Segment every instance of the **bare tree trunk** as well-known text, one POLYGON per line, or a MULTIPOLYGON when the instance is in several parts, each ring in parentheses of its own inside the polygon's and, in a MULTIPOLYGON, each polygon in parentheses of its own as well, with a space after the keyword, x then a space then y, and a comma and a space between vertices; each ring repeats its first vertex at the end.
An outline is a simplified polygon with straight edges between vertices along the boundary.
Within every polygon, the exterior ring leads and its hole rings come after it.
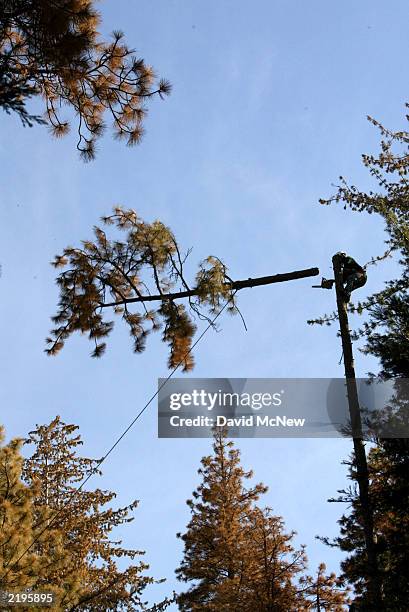
MULTIPOLYGON (((319 275, 319 269, 315 267, 296 271, 257 278, 227 282, 225 286, 236 291, 246 288, 250 288, 258 286, 290 281, 319 275)), ((175 293, 171 293, 156 295, 146 295, 100 304, 101 308, 113 307, 132 303, 181 299, 198 295, 199 291, 196 287, 192 289, 181 291, 175 293)))
POLYGON ((371 610, 382 610, 382 601, 374 534, 373 513, 369 493, 369 477, 367 461, 363 440, 361 416, 356 381, 352 345, 350 334, 347 310, 347 304, 344 299, 344 294, 342 278, 342 259, 336 254, 332 258, 334 272, 340 330, 341 334, 349 410, 352 430, 354 451, 362 521, 363 525, 368 566, 368 593, 371 610))

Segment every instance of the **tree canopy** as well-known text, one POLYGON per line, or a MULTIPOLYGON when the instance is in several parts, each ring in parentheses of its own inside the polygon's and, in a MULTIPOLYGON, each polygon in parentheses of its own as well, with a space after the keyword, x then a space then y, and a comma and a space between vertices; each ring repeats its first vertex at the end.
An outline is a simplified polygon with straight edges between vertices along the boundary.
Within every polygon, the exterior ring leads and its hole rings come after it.
MULTIPOLYGON (((409 133, 405 130, 392 132, 373 119, 368 118, 381 132, 380 154, 376 155, 363 155, 363 162, 378 185, 376 191, 364 191, 348 184, 342 176, 338 192, 331 199, 320 201, 325 204, 337 202, 356 211, 379 215, 384 221, 387 235, 385 255, 374 256, 372 263, 376 263, 386 257, 394 255, 399 263, 401 274, 397 278, 386 281, 384 288, 358 304, 350 306, 350 312, 367 313, 367 318, 354 337, 364 339, 363 353, 378 357, 380 364, 379 376, 384 379, 395 379, 395 391, 392 407, 384 407, 392 412, 395 418, 404 419, 407 425, 408 405, 407 388, 399 383, 400 378, 407 379, 409 375, 409 318, 408 299, 409 277, 409 133)), ((409 447, 407 439, 375 439, 368 453, 369 485, 370 499, 373 516, 380 585, 384 609, 399 612, 407 609, 408 589, 407 573, 409 565, 409 489, 408 485, 409 465, 409 447)), ((343 576, 355 589, 354 610, 368 610, 368 569, 365 551, 361 506, 357 494, 355 460, 353 455, 348 462, 351 487, 338 491, 339 497, 333 501, 346 502, 351 509, 340 518, 340 535, 331 542, 324 538, 326 542, 349 554, 341 564, 343 576)), ((321 323, 335 321, 335 314, 315 321, 321 323)))
MULTIPOLYGON (((351 185, 343 176, 339 177, 340 183, 336 192, 332 197, 319 200, 322 205, 339 204, 354 211, 378 215, 384 222, 387 235, 385 252, 381 254, 374 254, 373 259, 366 265, 376 265, 386 257, 395 257, 402 271, 398 278, 390 279, 385 282, 384 288, 365 299, 349 306, 349 312, 361 314, 366 311, 372 315, 364 322, 359 330, 354 334, 354 338, 364 337, 369 338, 383 322, 379 307, 391 300, 405 299, 409 288, 409 185, 408 181, 409 163, 409 132, 405 130, 391 131, 371 117, 367 119, 380 131, 380 151, 378 155, 362 154, 362 161, 374 182, 374 190, 363 190, 355 185, 351 185)), ((331 313, 308 323, 330 324, 337 319, 337 313, 331 313)), ((409 122, 409 114, 405 119, 409 122)))
POLYGON ((217 611, 250 610, 257 612, 285 612, 299 610, 331 609, 335 612, 341 612, 347 600, 346 592, 334 575, 325 576, 325 565, 321 565, 315 578, 305 574, 307 560, 304 547, 295 548, 293 542, 295 532, 285 532, 283 519, 273 514, 270 508, 260 508, 256 503, 268 488, 262 484, 246 485, 253 475, 251 471, 245 471, 240 463, 240 453, 227 438, 227 430, 217 428, 214 433, 213 455, 204 457, 199 472, 203 480, 187 503, 191 511, 191 519, 184 534, 178 534, 184 543, 184 557, 176 573, 179 580, 191 584, 190 588, 178 596, 179 609, 188 611, 201 610, 217 611))
POLYGON ((104 230, 94 227, 95 241, 83 241, 82 248, 66 248, 61 256, 56 256, 53 266, 66 268, 57 278, 60 294, 59 310, 53 320, 56 325, 48 339, 48 354, 53 355, 60 351, 68 337, 76 331, 87 333, 95 345, 92 356, 100 357, 106 348, 105 340, 114 326, 113 320, 103 320, 108 307, 128 325, 135 353, 143 351, 148 334, 164 325, 163 339, 170 347, 169 367, 175 367, 182 361, 185 372, 193 368, 193 358, 190 352, 193 336, 196 330, 193 315, 212 324, 211 316, 217 314, 227 301, 229 311, 233 313, 236 309, 233 289, 229 283, 226 266, 217 257, 209 257, 199 265, 194 290, 189 286, 184 273, 184 264, 189 253, 183 255, 171 230, 159 221, 148 223, 141 220, 134 211, 116 208, 113 215, 102 218, 105 225, 114 225, 119 232, 125 232, 126 236, 124 242, 117 239, 109 240, 104 230), (189 297, 189 309, 177 302, 182 290, 195 295, 189 297), (161 304, 155 310, 148 306, 155 300, 161 304), (140 308, 139 312, 134 311, 135 306, 140 308))
POLYGON ((64 548, 63 533, 57 529, 51 528, 45 533, 41 533, 42 526, 47 519, 48 515, 47 509, 43 507, 34 510, 34 498, 38 491, 38 483, 33 483, 31 487, 22 482, 21 477, 24 462, 21 452, 22 440, 13 440, 6 445, 4 443, 4 433, 1 427, 0 432, 0 520, 1 524, 0 541, 0 591, 36 588, 38 584, 42 584, 48 592, 58 594, 58 585, 53 584, 50 574, 50 567, 54 566, 54 571, 59 571, 66 561, 66 554, 64 548), (36 539, 36 546, 26 552, 26 548, 36 539))
POLYGON ((79 485, 88 475, 98 473, 99 461, 82 457, 78 451, 82 441, 77 426, 66 424, 57 416, 50 424, 37 426, 24 442, 34 447, 32 454, 24 461, 19 452, 21 442, 15 441, 0 448, 0 515, 3 523, 0 558, 0 590, 31 588, 38 592, 54 592, 58 609, 86 611, 115 610, 163 610, 171 603, 168 599, 149 607, 143 597, 145 587, 159 581, 147 575, 148 565, 139 559, 145 552, 122 547, 121 542, 112 538, 115 528, 133 520, 132 514, 139 502, 134 501, 125 507, 113 509, 111 503, 116 494, 110 491, 80 489, 79 485), (124 559, 131 561, 127 568, 121 569, 124 559))
MULTIPOLYGON (((373 512, 377 555, 383 602, 386 610, 405 611, 409 597, 408 580, 409 554, 409 440, 396 438, 376 438, 368 454, 368 464, 370 479, 370 496, 373 512)), ((407 391, 409 336, 406 331, 409 324, 406 297, 394 294, 387 297, 382 304, 371 308, 370 316, 375 319, 368 335, 365 352, 378 357, 382 368, 380 374, 382 378, 392 378, 396 381, 393 402, 393 413, 399 418, 404 418, 407 425, 409 404, 407 391), (400 378, 404 379, 402 387, 399 383, 400 378)), ((354 602, 356 609, 367 609, 367 589, 368 571, 364 549, 364 537, 360 504, 356 489, 356 475, 353 456, 347 463, 352 486, 339 492, 339 496, 335 501, 346 502, 351 509, 340 518, 340 535, 331 543, 347 553, 347 557, 341 564, 344 578, 353 585, 356 594, 354 602)))
POLYGON ((170 92, 170 83, 163 79, 158 80, 153 69, 143 59, 135 57, 133 50, 126 45, 123 32, 115 31, 110 41, 101 40, 98 31, 100 19, 93 0, 3 0, 0 4, 0 105, 7 113, 16 112, 25 126, 31 126, 35 123, 48 123, 54 136, 63 136, 70 129, 70 121, 62 114, 61 107, 68 106, 76 115, 77 147, 84 159, 88 160, 94 158, 96 141, 105 130, 107 114, 111 117, 114 133, 117 138, 125 139, 128 145, 138 144, 143 134, 143 121, 147 111, 146 102, 156 95, 162 97, 170 92), (45 116, 33 115, 27 108, 27 101, 34 96, 41 96, 45 104, 45 116))

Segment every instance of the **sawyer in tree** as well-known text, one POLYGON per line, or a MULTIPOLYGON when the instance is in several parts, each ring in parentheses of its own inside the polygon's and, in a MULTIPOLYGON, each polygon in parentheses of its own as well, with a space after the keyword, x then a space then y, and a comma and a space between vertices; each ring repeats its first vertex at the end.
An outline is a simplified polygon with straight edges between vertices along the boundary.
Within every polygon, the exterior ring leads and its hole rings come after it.
MULTIPOLYGON (((342 280, 344 292, 344 299, 347 304, 350 299, 351 292, 356 289, 365 285, 367 281, 367 277, 365 269, 361 266, 351 257, 344 252, 338 252, 337 254, 340 259, 342 267, 342 280)), ((322 276, 321 284, 311 286, 314 288, 332 289, 336 279, 327 279, 322 276)))
POLYGON ((344 294, 345 302, 349 302, 351 294, 351 292, 365 285, 367 281, 367 277, 365 269, 357 263, 354 259, 343 252, 338 253, 341 260, 342 268, 342 279, 344 290, 344 294))

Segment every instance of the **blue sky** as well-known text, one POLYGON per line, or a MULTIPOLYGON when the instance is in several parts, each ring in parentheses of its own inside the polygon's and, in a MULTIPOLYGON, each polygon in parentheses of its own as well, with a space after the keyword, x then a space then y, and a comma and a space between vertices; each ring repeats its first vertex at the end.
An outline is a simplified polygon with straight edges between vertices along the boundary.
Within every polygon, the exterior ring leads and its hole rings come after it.
MULTIPOLYGON (((183 248, 192 247, 192 268, 209 253, 221 256, 236 279, 316 266, 329 277, 332 253, 342 249, 364 262, 383 249, 384 231, 378 219, 318 205, 318 198, 330 195, 340 173, 365 188, 371 184, 360 162, 361 153, 376 149, 379 134, 364 118, 370 113, 394 129, 402 126, 406 100, 407 2, 345 1, 341 3, 258 0, 254 2, 157 0, 148 2, 102 1, 103 33, 122 28, 130 45, 174 85, 171 98, 151 104, 143 144, 130 150, 107 135, 100 144, 96 161, 85 165, 77 157, 72 136, 56 141, 43 128, 23 129, 15 117, 1 115, 2 220, 1 227, 2 351, 1 420, 9 436, 24 435, 38 423, 49 422, 56 414, 79 425, 87 455, 100 457, 157 388, 157 378, 166 374, 167 353, 158 336, 149 338, 145 354, 133 355, 127 332, 118 325, 111 337, 105 357, 96 361, 89 358, 90 346, 85 338, 72 338, 58 358, 47 358, 42 350, 58 298, 50 260, 67 245, 89 237, 93 225, 116 204, 134 208, 145 220, 161 219, 172 228, 183 248)), ((309 279, 240 292, 239 303, 249 329, 246 333, 238 317, 222 317, 220 333, 209 332, 196 349, 194 377, 342 377, 341 351, 335 328, 308 327, 305 321, 335 308, 333 292, 313 290, 309 279)), ((181 545, 174 534, 184 530, 189 514, 184 502, 198 483, 199 459, 209 452, 210 440, 157 440, 157 417, 154 403, 107 461, 103 476, 93 484, 118 491, 118 505, 141 499, 134 522, 120 530, 126 546, 145 550, 152 574, 168 581, 150 590, 154 600, 178 587, 173 573, 181 558, 181 545)), ((335 570, 341 555, 314 540, 315 534, 335 536, 342 507, 325 501, 345 485, 345 468, 339 463, 351 450, 346 440, 247 440, 239 441, 244 466, 270 487, 264 501, 285 518, 287 528, 298 531, 297 541, 307 544, 312 569, 322 560, 335 570)), ((392 262, 373 269, 362 296, 382 286, 383 280, 395 272, 392 262)), ((375 362, 356 353, 358 375, 377 368, 375 362)))

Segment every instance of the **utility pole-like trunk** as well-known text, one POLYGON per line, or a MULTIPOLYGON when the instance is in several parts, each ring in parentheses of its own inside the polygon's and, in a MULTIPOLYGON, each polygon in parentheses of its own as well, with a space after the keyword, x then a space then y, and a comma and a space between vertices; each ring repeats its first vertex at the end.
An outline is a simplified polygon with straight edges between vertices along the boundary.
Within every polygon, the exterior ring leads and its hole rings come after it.
POLYGON ((345 302, 342 278, 342 259, 337 253, 332 260, 333 264, 340 330, 342 341, 343 354, 349 409, 353 440, 354 454, 364 535, 368 569, 368 594, 372 610, 382 610, 381 592, 375 543, 373 514, 369 494, 369 475, 365 447, 363 441, 362 426, 355 372, 353 354, 347 311, 347 303, 345 302))

